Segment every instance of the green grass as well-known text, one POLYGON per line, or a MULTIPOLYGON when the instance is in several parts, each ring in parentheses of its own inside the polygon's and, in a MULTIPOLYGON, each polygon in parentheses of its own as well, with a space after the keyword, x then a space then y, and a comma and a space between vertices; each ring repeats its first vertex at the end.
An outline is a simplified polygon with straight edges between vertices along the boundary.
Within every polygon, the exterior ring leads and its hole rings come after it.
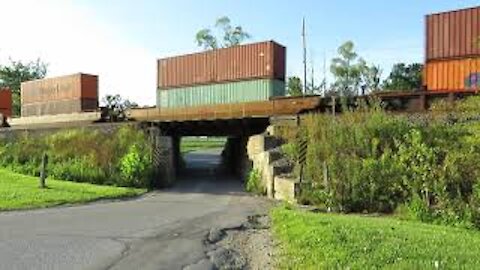
POLYGON ((354 215, 320 214, 311 213, 298 210, 290 210, 284 207, 274 209, 271 213, 275 238, 279 241, 281 257, 279 263, 279 269, 478 269, 480 262, 480 232, 471 230, 426 224, 410 221, 403 221, 395 218, 381 217, 369 217, 354 215))
POLYGON ((136 196, 144 193, 147 191, 143 189, 122 188, 116 187, 100 186, 89 184, 62 181, 47 179, 47 189, 40 189, 38 178, 23 175, 0 169, 0 211, 10 210, 25 209, 41 208, 66 204, 72 204, 89 202, 101 199, 110 199, 136 196))
POLYGON ((181 152, 183 153, 187 153, 205 149, 209 149, 224 148, 226 142, 226 138, 212 138, 190 137, 184 137, 186 138, 182 138, 181 145, 181 152))

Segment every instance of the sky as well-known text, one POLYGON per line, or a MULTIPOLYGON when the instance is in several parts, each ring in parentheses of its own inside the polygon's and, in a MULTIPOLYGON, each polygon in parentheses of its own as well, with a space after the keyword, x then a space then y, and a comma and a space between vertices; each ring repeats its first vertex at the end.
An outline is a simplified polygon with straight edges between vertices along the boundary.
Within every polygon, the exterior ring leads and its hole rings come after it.
POLYGON ((302 50, 301 35, 302 17, 307 19, 307 44, 309 63, 315 70, 315 78, 318 82, 326 75, 330 81, 329 60, 336 55, 336 48, 349 39, 355 43, 357 52, 371 64, 379 65, 387 76, 393 64, 399 62, 424 62, 424 18, 426 14, 480 5, 478 0, 340 0, 333 1, 317 0, 159 0, 76 0, 0 0, 0 64, 7 64, 9 59, 29 61, 39 58, 48 64, 48 77, 71 74, 80 72, 99 75, 99 89, 101 98, 107 94, 117 94, 143 105, 155 105, 156 86, 156 59, 169 56, 200 51, 195 42, 195 34, 200 29, 213 26, 216 19, 223 16, 229 16, 233 25, 241 25, 252 37, 247 43, 268 40, 274 40, 287 47, 287 72, 289 76, 302 74, 302 50))

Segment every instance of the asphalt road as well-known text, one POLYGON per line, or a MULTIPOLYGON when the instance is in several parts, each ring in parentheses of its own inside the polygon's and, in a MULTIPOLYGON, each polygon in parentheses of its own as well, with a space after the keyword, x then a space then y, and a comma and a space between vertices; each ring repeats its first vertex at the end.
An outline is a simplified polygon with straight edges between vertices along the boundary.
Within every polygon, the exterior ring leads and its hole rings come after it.
POLYGON ((204 240, 211 228, 235 227, 245 221, 249 215, 260 214, 265 211, 265 200, 251 197, 242 192, 242 185, 238 180, 216 175, 213 169, 219 161, 217 153, 211 151, 202 153, 193 153, 187 156, 191 174, 181 181, 172 189, 150 193, 139 199, 125 201, 96 203, 87 205, 18 212, 5 212, 0 214, 0 269, 157 269, 211 269, 212 265, 206 255, 204 240))

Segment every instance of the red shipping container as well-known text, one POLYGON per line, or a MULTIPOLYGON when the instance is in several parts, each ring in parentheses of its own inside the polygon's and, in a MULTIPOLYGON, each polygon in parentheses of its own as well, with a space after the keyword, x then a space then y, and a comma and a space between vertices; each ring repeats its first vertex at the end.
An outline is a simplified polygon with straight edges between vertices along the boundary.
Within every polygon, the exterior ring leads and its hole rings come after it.
POLYGON ((5 116, 10 117, 12 116, 12 94, 9 88, 1 88, 0 91, 0 113, 5 116))
POLYGON ((159 89, 166 89, 206 84, 268 78, 285 81, 286 55, 286 48, 272 41, 243 45, 174 57, 166 58, 158 60, 158 81, 157 85, 159 89))
POLYGON ((21 101, 22 105, 54 101, 66 101, 84 99, 98 99, 98 76, 79 73, 65 76, 37 80, 25 82, 21 84, 21 101))
POLYGON ((475 57, 480 56, 480 7, 474 7, 472 8, 464 9, 447 12, 428 15, 426 17, 426 58, 427 62, 434 60, 442 60, 458 58, 475 57))

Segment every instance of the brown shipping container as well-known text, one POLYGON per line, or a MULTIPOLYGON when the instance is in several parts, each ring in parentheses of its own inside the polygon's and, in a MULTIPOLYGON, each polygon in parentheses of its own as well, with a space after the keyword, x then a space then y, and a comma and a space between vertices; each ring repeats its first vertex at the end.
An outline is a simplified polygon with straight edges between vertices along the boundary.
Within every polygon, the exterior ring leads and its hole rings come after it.
POLYGON ((273 79, 285 81, 286 55, 286 48, 272 41, 237 46, 198 53, 162 59, 158 60, 158 72, 157 85, 159 89, 165 89, 206 84, 237 81, 255 79, 273 79))
POLYGON ((5 116, 10 117, 11 117, 12 113, 12 95, 11 91, 7 88, 0 88, 0 113, 5 116))
POLYGON ((427 62, 433 60, 460 58, 480 56, 480 7, 475 7, 466 9, 428 15, 426 17, 426 58, 427 62))
POLYGON ((94 99, 98 100, 98 76, 93 75, 79 74, 81 73, 59 77, 43 79, 21 83, 21 99, 22 105, 55 101, 66 101, 84 99, 94 99))
POLYGON ((475 58, 470 58, 428 62, 424 70, 424 83, 429 91, 453 91, 451 92, 467 90, 480 90, 480 57, 475 58))
POLYGON ((98 107, 98 99, 76 99, 72 100, 54 101, 37 103, 27 104, 22 105, 21 109, 21 113, 22 117, 49 115, 67 114, 79 112, 83 112, 96 111, 98 107))

